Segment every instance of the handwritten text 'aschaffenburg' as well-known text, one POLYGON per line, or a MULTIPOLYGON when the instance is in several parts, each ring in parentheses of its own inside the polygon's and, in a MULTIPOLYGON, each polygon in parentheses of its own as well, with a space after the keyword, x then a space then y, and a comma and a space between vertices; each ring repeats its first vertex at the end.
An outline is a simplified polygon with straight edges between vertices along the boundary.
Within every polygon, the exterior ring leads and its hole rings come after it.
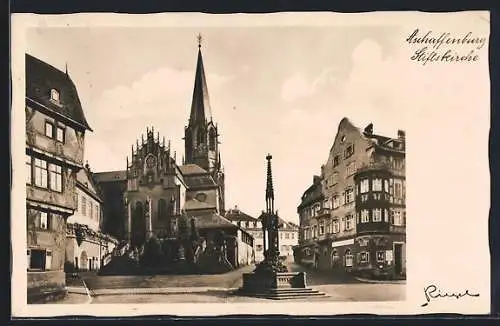
POLYGON ((471 31, 462 35, 454 35, 448 32, 435 33, 430 30, 422 33, 419 29, 415 29, 405 40, 410 44, 424 45, 419 47, 410 58, 413 61, 418 62, 425 66, 428 63, 438 63, 443 62, 447 63, 470 62, 475 62, 479 61, 479 51, 486 45, 487 38, 475 36, 471 31))

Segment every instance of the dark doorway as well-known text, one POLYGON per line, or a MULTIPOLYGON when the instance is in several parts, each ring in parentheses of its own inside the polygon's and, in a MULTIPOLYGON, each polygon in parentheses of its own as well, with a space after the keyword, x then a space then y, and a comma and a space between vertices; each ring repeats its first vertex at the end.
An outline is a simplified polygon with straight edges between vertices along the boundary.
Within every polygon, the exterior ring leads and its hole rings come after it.
POLYGON ((394 253, 395 271, 396 275, 401 275, 402 273, 402 244, 396 244, 398 243, 394 244, 394 253))
POLYGON ((131 236, 132 236, 131 242, 134 247, 138 247, 144 244, 145 240, 146 225, 144 213, 144 208, 142 202, 137 202, 134 210, 132 214, 132 232, 131 236))

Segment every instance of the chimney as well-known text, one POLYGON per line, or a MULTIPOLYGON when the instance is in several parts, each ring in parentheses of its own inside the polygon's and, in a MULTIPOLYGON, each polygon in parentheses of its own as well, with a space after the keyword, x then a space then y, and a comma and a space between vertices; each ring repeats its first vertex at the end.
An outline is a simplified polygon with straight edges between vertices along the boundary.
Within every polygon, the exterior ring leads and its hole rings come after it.
POLYGON ((401 130, 399 130, 397 131, 398 139, 404 141, 405 139, 405 131, 401 130))

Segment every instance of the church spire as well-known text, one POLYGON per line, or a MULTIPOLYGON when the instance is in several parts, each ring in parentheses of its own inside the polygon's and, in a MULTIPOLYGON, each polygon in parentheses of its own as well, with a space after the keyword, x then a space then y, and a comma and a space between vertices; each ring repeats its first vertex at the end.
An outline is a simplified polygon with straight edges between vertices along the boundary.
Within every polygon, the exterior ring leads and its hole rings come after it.
POLYGON ((267 174, 266 195, 266 206, 267 212, 273 214, 274 212, 274 192, 272 178, 272 174, 271 161, 272 157, 270 153, 266 156, 267 162, 267 174))
POLYGON ((202 39, 201 35, 198 35, 198 54, 193 94, 191 110, 189 124, 201 122, 210 121, 211 119, 211 110, 207 85, 204 69, 203 60, 201 50, 201 43, 202 39))

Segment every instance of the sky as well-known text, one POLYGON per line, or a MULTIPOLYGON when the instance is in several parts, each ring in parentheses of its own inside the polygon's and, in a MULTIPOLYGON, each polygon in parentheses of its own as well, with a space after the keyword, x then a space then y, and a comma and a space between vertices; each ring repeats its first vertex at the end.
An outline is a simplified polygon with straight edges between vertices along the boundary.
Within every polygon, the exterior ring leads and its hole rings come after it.
POLYGON ((283 219, 298 223, 297 208, 301 197, 327 160, 340 120, 346 116, 361 129, 372 121, 376 133, 396 137, 398 129, 405 129, 405 112, 394 96, 400 90, 397 48, 401 43, 401 32, 393 26, 352 26, 298 27, 241 27, 179 28, 167 27, 145 28, 120 27, 30 28, 27 34, 28 53, 64 71, 65 67, 76 86, 87 119, 93 130, 85 135, 85 158, 94 172, 123 170, 132 145, 151 126, 168 140, 177 154, 178 164, 182 164, 184 127, 189 117, 197 55, 197 34, 202 34, 202 50, 213 118, 219 127, 221 156, 226 175, 226 208, 237 207, 255 217, 265 208, 266 154, 272 153, 276 208, 283 219))

